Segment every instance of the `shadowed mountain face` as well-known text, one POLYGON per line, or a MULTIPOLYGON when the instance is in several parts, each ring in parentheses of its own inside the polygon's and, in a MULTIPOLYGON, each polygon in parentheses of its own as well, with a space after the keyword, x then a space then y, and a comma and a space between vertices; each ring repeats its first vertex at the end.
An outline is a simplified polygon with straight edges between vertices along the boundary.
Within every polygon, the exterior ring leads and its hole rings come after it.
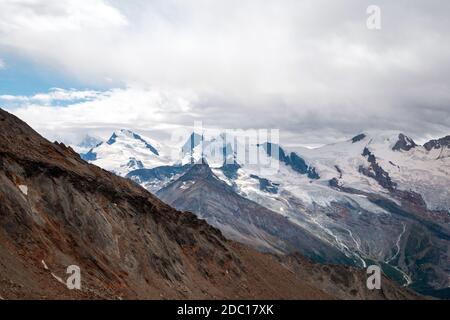
POLYGON ((180 210, 195 212, 200 218, 204 219, 210 224, 222 230, 227 237, 252 246, 264 251, 284 253, 299 251, 316 261, 326 261, 335 263, 352 264, 351 260, 334 247, 328 245, 303 228, 284 217, 256 203, 237 194, 233 188, 215 176, 208 165, 204 163, 193 165, 183 176, 157 192, 159 198, 180 210))
POLYGON ((17 118, 0 109, 0 297, 5 299, 26 298, 54 299, 59 298, 104 298, 108 299, 139 298, 290 298, 321 299, 326 298, 397 299, 417 298, 409 291, 397 287, 384 278, 382 290, 368 291, 365 287, 365 274, 363 270, 329 266, 325 269, 301 257, 285 257, 260 253, 224 238, 220 232, 192 214, 178 211, 165 204, 138 185, 85 162, 71 149, 61 144, 50 143, 17 118), (70 290, 65 286, 66 268, 70 265, 78 265, 81 271, 81 290, 70 290))
POLYGON ((433 149, 450 148, 450 135, 439 139, 433 140, 431 140, 424 144, 425 149, 429 151, 433 149))

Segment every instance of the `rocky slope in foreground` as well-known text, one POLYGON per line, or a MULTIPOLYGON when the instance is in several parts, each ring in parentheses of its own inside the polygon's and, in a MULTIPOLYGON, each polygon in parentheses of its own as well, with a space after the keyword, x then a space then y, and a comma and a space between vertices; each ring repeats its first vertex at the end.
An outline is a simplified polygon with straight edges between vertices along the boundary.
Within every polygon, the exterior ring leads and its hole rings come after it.
POLYGON ((192 214, 178 211, 164 204, 151 194, 136 184, 85 162, 71 149, 56 143, 50 143, 17 118, 0 109, 0 299, 35 298, 45 299, 76 298, 127 299, 140 298, 154 299, 177 298, 289 298, 316 299, 352 298, 369 299, 404 299, 417 298, 410 291, 399 288, 386 279, 382 282, 382 290, 369 291, 365 290, 365 274, 363 270, 317 265, 299 256, 286 257, 262 254, 224 238, 220 232, 192 214), (81 269, 81 290, 70 290, 64 285, 68 265, 78 265, 81 269))

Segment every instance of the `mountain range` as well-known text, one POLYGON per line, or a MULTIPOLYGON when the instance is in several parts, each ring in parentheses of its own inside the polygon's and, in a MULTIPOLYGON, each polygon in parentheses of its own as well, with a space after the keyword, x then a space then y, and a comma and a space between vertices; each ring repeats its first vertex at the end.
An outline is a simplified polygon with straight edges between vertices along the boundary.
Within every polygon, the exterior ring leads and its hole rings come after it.
MULTIPOLYGON (((285 255, 261 252, 224 237, 220 231, 189 212, 174 209, 134 182, 88 163, 70 147, 58 142, 50 143, 18 118, 0 109, 0 299, 244 299, 416 299, 421 298, 409 289, 400 287, 387 278, 383 278, 381 290, 367 290, 365 271, 354 267, 318 264, 296 253, 285 255), (67 266, 76 266, 80 269, 81 283, 80 289, 70 289, 66 284, 67 266)), ((207 166, 189 167, 192 175, 197 169, 211 175, 207 166)), ((142 144, 142 139, 134 135, 130 137, 142 144)), ((157 155, 152 148, 148 148, 151 153, 157 155)))
POLYGON ((80 156, 85 160, 133 181, 155 194, 166 203, 182 211, 190 211, 220 230, 226 237, 261 251, 276 254, 292 254, 297 252, 315 262, 336 264, 362 268, 377 263, 391 279, 420 293, 445 298, 449 298, 450 248, 450 136, 430 141, 421 146, 405 134, 397 132, 362 132, 345 141, 313 149, 301 148, 288 148, 264 140, 252 145, 242 145, 240 139, 227 133, 211 134, 193 132, 181 145, 166 145, 132 131, 122 129, 113 133, 110 138, 80 156), (248 164, 249 151, 256 153, 259 163, 248 164), (247 157, 239 155, 239 150, 245 150, 247 157))

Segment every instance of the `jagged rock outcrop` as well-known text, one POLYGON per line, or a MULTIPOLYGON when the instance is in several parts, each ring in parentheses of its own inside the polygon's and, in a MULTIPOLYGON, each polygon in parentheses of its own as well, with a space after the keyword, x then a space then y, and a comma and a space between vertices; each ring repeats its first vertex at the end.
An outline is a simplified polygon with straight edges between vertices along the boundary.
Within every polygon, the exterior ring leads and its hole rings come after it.
POLYGON ((276 157, 282 162, 289 166, 295 171, 301 174, 307 175, 311 179, 319 179, 320 177, 316 170, 313 166, 308 165, 304 159, 294 152, 288 154, 278 145, 271 143, 267 143, 262 144, 262 146, 268 155, 272 157, 276 157))
POLYGON ((366 138, 366 135, 362 133, 360 134, 359 134, 355 136, 351 139, 352 143, 355 143, 360 141, 366 138))
POLYGON ((437 149, 446 148, 444 147, 450 148, 450 135, 447 136, 439 139, 437 139, 431 140, 424 144, 425 149, 428 151, 432 150, 433 149, 437 149))
POLYGON ((362 156, 367 157, 367 161, 369 162, 369 167, 361 166, 359 167, 359 171, 363 174, 374 179, 383 187, 389 190, 389 191, 393 191, 396 187, 396 183, 392 181, 389 175, 377 162, 375 155, 371 153, 367 146, 363 151, 362 156))
POLYGON ((412 139, 401 133, 400 133, 398 137, 398 141, 396 143, 393 147, 392 150, 397 151, 403 150, 404 151, 408 151, 412 149, 413 148, 417 147, 417 145, 412 139))

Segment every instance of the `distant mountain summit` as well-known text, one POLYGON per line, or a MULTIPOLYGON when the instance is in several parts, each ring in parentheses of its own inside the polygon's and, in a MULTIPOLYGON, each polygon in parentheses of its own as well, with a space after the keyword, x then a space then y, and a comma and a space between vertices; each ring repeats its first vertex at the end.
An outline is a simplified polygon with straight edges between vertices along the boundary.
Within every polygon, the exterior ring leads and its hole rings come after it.
POLYGON ((123 176, 133 170, 163 165, 167 163, 167 158, 161 156, 159 149, 160 144, 150 138, 142 136, 130 130, 125 129, 121 129, 112 133, 109 139, 96 145, 87 152, 80 155, 83 159, 123 176))
POLYGON ((142 143, 145 147, 146 148, 156 155, 159 155, 158 151, 149 143, 145 140, 139 135, 131 131, 132 130, 121 129, 120 131, 116 132, 114 132, 110 138, 106 142, 106 144, 110 145, 115 144, 118 140, 123 143, 123 141, 131 140, 132 142, 136 143, 136 141, 142 143))
POLYGON ((401 133, 398 136, 398 140, 393 147, 392 150, 397 151, 403 150, 404 151, 408 151, 412 149, 413 148, 417 147, 417 144, 412 139, 401 133))

